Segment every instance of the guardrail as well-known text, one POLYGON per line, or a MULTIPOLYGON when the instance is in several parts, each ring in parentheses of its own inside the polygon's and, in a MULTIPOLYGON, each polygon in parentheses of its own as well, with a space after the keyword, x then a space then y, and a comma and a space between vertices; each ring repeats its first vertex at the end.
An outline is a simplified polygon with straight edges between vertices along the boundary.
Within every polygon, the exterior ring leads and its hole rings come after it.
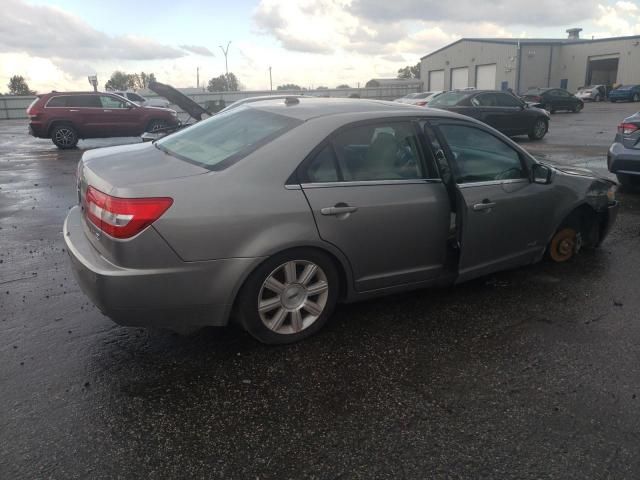
MULTIPOLYGON (((356 96, 362 98, 384 100, 392 100, 420 90, 415 86, 392 86, 369 88, 330 89, 295 91, 268 91, 209 92, 195 93, 187 91, 183 93, 202 106, 218 111, 222 107, 244 98, 256 96, 281 95, 306 95, 318 97, 325 97, 344 98, 356 96)), ((27 119, 26 110, 36 96, 8 96, 0 96, 0 120, 7 119, 27 119)), ((143 95, 148 98, 157 98, 158 96, 150 92, 142 91, 143 95)), ((175 105, 170 105, 181 114, 185 114, 175 105)))

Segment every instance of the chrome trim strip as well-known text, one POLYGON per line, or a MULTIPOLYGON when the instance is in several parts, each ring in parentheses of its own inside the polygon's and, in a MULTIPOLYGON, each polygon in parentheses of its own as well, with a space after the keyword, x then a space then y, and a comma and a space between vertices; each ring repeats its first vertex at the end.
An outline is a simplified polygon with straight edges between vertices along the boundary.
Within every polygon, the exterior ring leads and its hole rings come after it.
POLYGON ((530 179, 523 178, 521 179, 513 179, 497 180, 482 182, 475 182, 469 183, 457 184, 458 188, 462 189, 465 188, 470 188, 478 186, 486 186, 506 184, 523 183, 530 183, 530 179))
POLYGON ((327 182, 321 183, 307 183, 301 184, 301 188, 322 188, 345 187, 368 186, 393 185, 422 184, 429 184, 442 183, 442 179, 405 179, 401 180, 382 180, 360 181, 327 182))

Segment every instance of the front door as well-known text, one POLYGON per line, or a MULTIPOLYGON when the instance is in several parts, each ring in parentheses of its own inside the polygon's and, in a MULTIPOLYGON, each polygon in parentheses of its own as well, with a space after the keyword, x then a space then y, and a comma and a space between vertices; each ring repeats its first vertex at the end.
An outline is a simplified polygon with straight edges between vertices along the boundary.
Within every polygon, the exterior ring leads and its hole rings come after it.
POLYGON ((312 209, 320 237, 338 247, 347 256, 352 268, 356 291, 367 291, 420 282, 435 282, 442 274, 446 256, 450 217, 450 206, 445 186, 437 176, 431 157, 425 157, 423 147, 419 140, 418 127, 411 121, 390 120, 356 125, 343 129, 328 140, 301 166, 298 173, 303 190, 312 209))
POLYGON ((520 152, 488 131, 474 125, 441 121, 438 128, 444 141, 457 185, 459 196, 464 205, 459 209, 462 216, 460 233, 461 249, 459 264, 459 281, 532 262, 545 248, 547 234, 552 228, 543 213, 553 207, 553 192, 549 186, 532 183, 529 179, 528 168, 520 152))
POLYGON ((139 131, 137 107, 123 99, 116 96, 108 95, 101 95, 100 99, 103 110, 103 116, 106 130, 110 133, 104 136, 134 136, 143 133, 139 131))

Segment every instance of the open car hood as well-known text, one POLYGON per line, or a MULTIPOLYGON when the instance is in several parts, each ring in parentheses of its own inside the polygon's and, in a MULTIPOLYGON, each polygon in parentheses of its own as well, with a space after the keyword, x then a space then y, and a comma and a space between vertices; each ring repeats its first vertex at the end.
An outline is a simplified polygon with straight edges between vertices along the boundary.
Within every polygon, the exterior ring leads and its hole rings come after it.
POLYGON ((210 112, 185 95, 169 85, 154 81, 153 81, 148 84, 148 88, 154 92, 170 101, 172 103, 179 106, 184 111, 188 113, 193 118, 198 121, 213 115, 210 112))

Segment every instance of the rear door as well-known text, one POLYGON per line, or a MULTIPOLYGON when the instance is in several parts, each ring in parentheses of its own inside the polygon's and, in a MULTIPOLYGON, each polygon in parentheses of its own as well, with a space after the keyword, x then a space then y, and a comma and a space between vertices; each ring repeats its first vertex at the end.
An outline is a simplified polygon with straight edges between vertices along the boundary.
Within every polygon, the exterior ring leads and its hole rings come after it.
POLYGON ((69 96, 67 101, 69 108, 68 110, 73 122, 78 128, 81 137, 91 138, 103 136, 105 126, 99 96, 88 94, 75 94, 69 96))
MULTIPOLYGON (((469 116, 471 116, 503 132, 508 131, 510 127, 503 117, 505 116, 505 111, 497 105, 496 93, 491 92, 487 93, 483 93, 471 98, 472 111, 469 116)), ((467 112, 459 112, 463 114, 467 112)))
POLYGON ((546 237, 552 229, 548 212, 554 208, 554 193, 551 185, 541 185, 530 182, 527 162, 517 150, 503 140, 487 130, 472 124, 446 120, 432 121, 437 128, 457 185, 459 199, 463 205, 458 209, 461 215, 461 230, 458 234, 461 242, 461 253, 459 263, 459 281, 532 262, 546 247, 546 237))
POLYGON ((442 275, 446 256, 450 209, 446 188, 437 176, 431 157, 425 157, 417 124, 411 121, 390 119, 357 124, 340 130, 317 148, 301 166, 298 172, 302 187, 311 207, 321 238, 339 248, 351 262, 357 291, 368 291, 420 282, 435 282, 442 275))

